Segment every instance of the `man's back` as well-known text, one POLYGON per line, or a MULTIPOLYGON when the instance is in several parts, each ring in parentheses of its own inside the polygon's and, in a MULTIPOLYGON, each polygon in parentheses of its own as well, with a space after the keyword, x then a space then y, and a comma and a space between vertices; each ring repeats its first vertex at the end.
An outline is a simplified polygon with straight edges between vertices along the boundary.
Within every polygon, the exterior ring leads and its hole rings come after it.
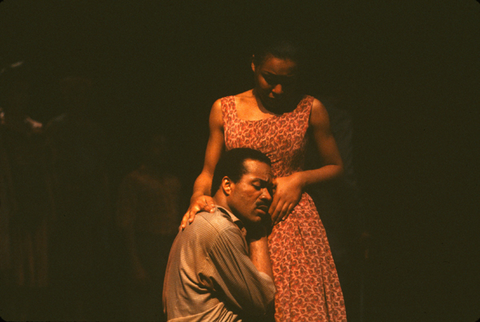
POLYGON ((242 321, 242 316, 246 313, 260 316, 266 313, 274 298, 275 289, 271 278, 266 274, 258 271, 251 261, 248 255, 248 245, 245 239, 242 223, 235 216, 218 206, 216 213, 202 213, 197 215, 195 221, 177 236, 171 250, 165 279, 164 294, 164 306, 169 320, 182 321, 242 321))

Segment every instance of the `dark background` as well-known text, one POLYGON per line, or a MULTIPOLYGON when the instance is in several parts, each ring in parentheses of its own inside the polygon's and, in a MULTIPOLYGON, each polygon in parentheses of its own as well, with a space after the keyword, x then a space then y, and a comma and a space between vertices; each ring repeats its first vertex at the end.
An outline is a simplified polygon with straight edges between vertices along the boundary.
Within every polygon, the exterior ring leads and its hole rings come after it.
MULTIPOLYGON (((480 4, 475 0, 409 1, 247 1, 41 1, 5 0, 0 5, 0 57, 2 64, 22 60, 32 62, 41 78, 46 94, 58 79, 72 75, 94 78, 98 103, 87 113, 104 128, 110 147, 110 171, 114 184, 137 165, 141 146, 146 137, 159 130, 167 131, 173 146, 178 172, 188 189, 201 169, 208 130, 208 112, 215 99, 248 90, 252 86, 250 68, 250 43, 258 33, 278 33, 288 26, 306 40, 314 61, 307 77, 310 93, 316 95, 334 95, 342 99, 342 105, 353 115, 354 129, 355 167, 364 207, 365 220, 372 239, 365 289, 365 321, 476 321, 480 316, 480 227, 478 170, 480 105, 480 4)), ((50 95, 39 93, 37 110, 32 111, 33 117, 45 122, 62 111, 50 95)))

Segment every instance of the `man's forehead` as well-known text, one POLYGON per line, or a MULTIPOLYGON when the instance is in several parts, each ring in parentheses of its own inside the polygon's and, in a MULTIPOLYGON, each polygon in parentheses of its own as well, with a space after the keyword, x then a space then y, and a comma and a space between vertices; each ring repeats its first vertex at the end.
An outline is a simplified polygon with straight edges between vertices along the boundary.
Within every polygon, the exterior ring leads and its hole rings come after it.
POLYGON ((245 160, 245 169, 248 171, 245 173, 263 180, 268 181, 273 179, 273 174, 271 168, 268 164, 261 161, 249 159, 245 160))

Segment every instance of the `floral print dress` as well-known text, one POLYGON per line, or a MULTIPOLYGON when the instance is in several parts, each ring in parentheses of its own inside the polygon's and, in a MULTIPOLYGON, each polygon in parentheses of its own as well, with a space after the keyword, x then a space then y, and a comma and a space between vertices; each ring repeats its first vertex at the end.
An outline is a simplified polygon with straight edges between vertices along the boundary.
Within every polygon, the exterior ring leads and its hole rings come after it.
MULTIPOLYGON (((301 200, 287 219, 274 226, 269 239, 269 245, 275 283, 277 291, 275 301, 275 318, 276 322, 301 321, 346 321, 346 314, 343 296, 338 276, 323 224, 312 199, 307 193, 303 193, 301 200)), ((273 172, 276 177, 283 177, 302 170, 307 140, 307 132, 310 114, 314 98, 306 95, 293 111, 269 118, 252 121, 240 119, 237 115, 235 96, 229 96, 221 99, 224 127, 225 146, 227 150, 235 148, 246 147, 258 150, 264 153, 271 159, 273 172)))

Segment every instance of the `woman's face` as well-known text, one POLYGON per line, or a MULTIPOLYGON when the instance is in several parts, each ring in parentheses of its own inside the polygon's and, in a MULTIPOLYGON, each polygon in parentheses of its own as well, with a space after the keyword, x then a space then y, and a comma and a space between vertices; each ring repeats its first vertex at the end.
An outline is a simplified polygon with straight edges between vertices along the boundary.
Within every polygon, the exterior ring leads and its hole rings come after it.
POLYGON ((287 109, 290 108, 296 97, 297 91, 297 64, 293 61, 289 59, 282 59, 269 55, 261 65, 255 66, 252 61, 252 69, 254 73, 255 83, 255 88, 254 92, 265 108, 273 112, 283 112, 287 109))

